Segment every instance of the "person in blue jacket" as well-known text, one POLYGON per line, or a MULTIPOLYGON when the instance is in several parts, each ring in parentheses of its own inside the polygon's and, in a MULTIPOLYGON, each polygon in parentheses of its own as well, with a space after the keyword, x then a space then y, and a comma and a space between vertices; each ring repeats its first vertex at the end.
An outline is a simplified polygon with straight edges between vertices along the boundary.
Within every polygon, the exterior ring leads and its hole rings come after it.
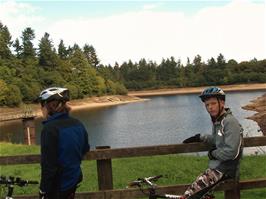
POLYGON ((53 87, 44 90, 39 94, 38 101, 40 102, 43 115, 46 120, 43 123, 43 128, 41 134, 41 178, 39 195, 41 199, 72 199, 75 197, 75 193, 77 186, 82 180, 81 162, 84 155, 89 151, 88 134, 83 124, 78 120, 69 116, 70 107, 66 104, 69 99, 69 90, 65 88, 53 87))
POLYGON ((197 178, 188 188, 185 192, 185 198, 190 199, 211 198, 211 196, 207 194, 211 190, 218 184, 223 181, 227 179, 233 179, 238 180, 239 176, 239 166, 243 148, 243 130, 237 119, 233 116, 231 111, 229 108, 225 108, 225 93, 221 88, 217 87, 209 87, 204 90, 199 97, 200 97, 205 106, 208 113, 210 114, 212 122, 212 134, 204 134, 206 135, 197 134, 183 141, 183 143, 200 142, 205 142, 209 147, 208 155, 209 159, 209 165, 207 170, 197 177, 197 178))

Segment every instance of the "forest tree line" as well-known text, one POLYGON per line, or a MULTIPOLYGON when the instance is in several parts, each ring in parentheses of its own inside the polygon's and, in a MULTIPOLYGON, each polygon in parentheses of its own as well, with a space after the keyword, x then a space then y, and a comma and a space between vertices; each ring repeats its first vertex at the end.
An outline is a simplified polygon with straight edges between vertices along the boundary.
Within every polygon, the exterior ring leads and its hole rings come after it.
POLYGON ((21 102, 28 103, 32 103, 42 89, 53 86, 58 86, 70 88, 71 99, 78 99, 89 96, 98 96, 112 94, 126 94, 128 90, 136 90, 160 88, 201 86, 226 84, 266 82, 266 59, 245 61, 239 63, 232 59, 227 62, 224 56, 220 54, 215 58, 210 58, 205 64, 200 55, 195 56, 193 60, 187 59, 187 64, 182 64, 181 60, 177 60, 173 57, 164 59, 158 64, 152 61, 148 61, 143 58, 138 62, 133 62, 130 60, 121 64, 115 63, 114 66, 101 64, 95 49, 92 45, 86 44, 82 47, 76 44, 66 47, 62 39, 57 47, 54 46, 49 34, 45 32, 38 44, 38 48, 34 47, 33 42, 35 38, 35 34, 33 29, 29 27, 23 30, 21 37, 13 40, 8 28, 0 22, 0 106, 18 106, 21 102))

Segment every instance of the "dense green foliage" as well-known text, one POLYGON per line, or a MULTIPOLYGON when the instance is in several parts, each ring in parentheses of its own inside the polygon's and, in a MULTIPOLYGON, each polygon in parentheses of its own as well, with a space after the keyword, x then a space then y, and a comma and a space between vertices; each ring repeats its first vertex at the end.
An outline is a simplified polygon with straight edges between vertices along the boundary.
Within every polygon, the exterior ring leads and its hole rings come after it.
POLYGON ((181 60, 177 60, 173 57, 162 60, 160 64, 142 59, 138 62, 134 63, 130 61, 119 64, 104 66, 100 61, 93 46, 86 43, 82 49, 77 44, 66 47, 62 39, 56 50, 48 33, 45 33, 43 37, 39 40, 38 48, 34 48, 33 41, 35 38, 34 30, 27 28, 23 31, 21 37, 12 41, 12 38, 7 27, 0 23, 0 106, 16 106, 22 102, 31 102, 35 99, 37 94, 43 89, 52 86, 62 86, 70 89, 72 99, 81 98, 87 96, 111 94, 126 94, 128 89, 135 90, 170 87, 183 87, 213 85, 244 83, 266 82, 266 60, 254 60, 238 63, 234 60, 226 61, 222 54, 218 55, 217 59, 211 58, 206 63, 202 61, 201 55, 197 55, 192 62, 188 59, 186 65, 182 65, 181 60))
MULTIPOLYGON (((170 185, 191 183, 195 178, 198 175, 207 167, 207 157, 187 155, 165 155, 163 156, 140 157, 134 158, 125 158, 112 160, 114 187, 116 189, 122 189, 126 188, 128 182, 141 177, 163 174, 165 176, 157 182, 158 185, 170 185)), ((266 177, 266 170, 265 165, 266 157, 264 154, 259 156, 244 156, 241 165, 241 179, 261 178, 266 177)), ((0 166, 1 175, 19 176, 24 179, 35 180, 40 180, 40 164, 31 164, 29 165, 16 165, 0 166)), ((78 189, 78 192, 94 191, 98 190, 96 161, 83 161, 82 166, 84 175, 84 179, 81 185, 78 189)), ((26 154, 39 154, 39 146, 29 146, 6 143, 1 143, 0 155, 2 156, 26 154)), ((245 190, 241 191, 241 199, 249 199, 253 198, 260 199, 265 199, 266 189, 252 189, 250 190, 245 190)), ((38 194, 38 186, 33 185, 25 188, 15 187, 15 194, 38 194)), ((217 199, 221 199, 224 198, 222 192, 215 193, 217 199)))
POLYGON ((137 63, 133 63, 130 61, 123 63, 120 67, 117 63, 114 67, 106 67, 100 66, 99 70, 101 74, 112 74, 108 77, 114 81, 120 81, 130 90, 138 90, 152 88, 177 87, 207 86, 210 85, 223 85, 245 83, 262 83, 266 82, 266 59, 259 61, 255 59, 248 62, 247 61, 238 63, 234 60, 230 60, 227 62, 221 53, 216 59, 212 58, 206 62, 208 63, 203 62, 201 56, 197 55, 191 64, 189 58, 186 65, 183 65, 180 60, 176 61, 174 57, 163 59, 161 63, 158 65, 154 62, 148 62, 144 59, 142 59, 137 63))
POLYGON ((85 45, 83 49, 76 45, 66 48, 62 39, 57 50, 54 46, 49 34, 46 32, 39 42, 38 48, 34 49, 33 41, 35 37, 34 30, 27 28, 22 32, 21 38, 13 41, 7 27, 0 23, 0 106, 16 106, 22 102, 33 102, 34 100, 42 89, 53 86, 58 86, 70 88, 71 97, 72 99, 81 98, 85 96, 90 96, 110 94, 126 94, 127 90, 122 83, 114 82, 110 79, 105 78, 98 72, 96 68, 99 63, 95 50, 91 45, 85 45))

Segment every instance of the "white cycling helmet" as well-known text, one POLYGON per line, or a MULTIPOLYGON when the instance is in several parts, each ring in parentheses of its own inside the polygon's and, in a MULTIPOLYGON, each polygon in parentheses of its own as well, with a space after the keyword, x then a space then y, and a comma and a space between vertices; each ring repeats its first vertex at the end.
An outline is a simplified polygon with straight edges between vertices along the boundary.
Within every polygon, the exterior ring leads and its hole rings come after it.
POLYGON ((38 98, 38 101, 42 103, 42 104, 51 101, 56 100, 61 101, 65 101, 63 102, 69 101, 69 90, 66 88, 55 87, 51 87, 46 89, 41 92, 38 98))

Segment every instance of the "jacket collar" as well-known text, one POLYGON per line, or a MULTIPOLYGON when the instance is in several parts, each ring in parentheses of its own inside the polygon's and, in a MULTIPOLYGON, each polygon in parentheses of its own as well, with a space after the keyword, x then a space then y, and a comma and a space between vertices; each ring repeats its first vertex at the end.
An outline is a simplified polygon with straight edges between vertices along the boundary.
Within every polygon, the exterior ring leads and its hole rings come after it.
POLYGON ((217 118, 214 122, 214 123, 222 121, 224 117, 225 118, 228 114, 232 114, 231 110, 229 109, 231 108, 225 108, 225 112, 217 118))
POLYGON ((65 112, 61 113, 63 112, 59 113, 56 113, 51 116, 48 117, 47 120, 43 121, 42 123, 44 124, 49 123, 49 122, 60 118, 64 118, 68 117, 68 113, 65 112))

